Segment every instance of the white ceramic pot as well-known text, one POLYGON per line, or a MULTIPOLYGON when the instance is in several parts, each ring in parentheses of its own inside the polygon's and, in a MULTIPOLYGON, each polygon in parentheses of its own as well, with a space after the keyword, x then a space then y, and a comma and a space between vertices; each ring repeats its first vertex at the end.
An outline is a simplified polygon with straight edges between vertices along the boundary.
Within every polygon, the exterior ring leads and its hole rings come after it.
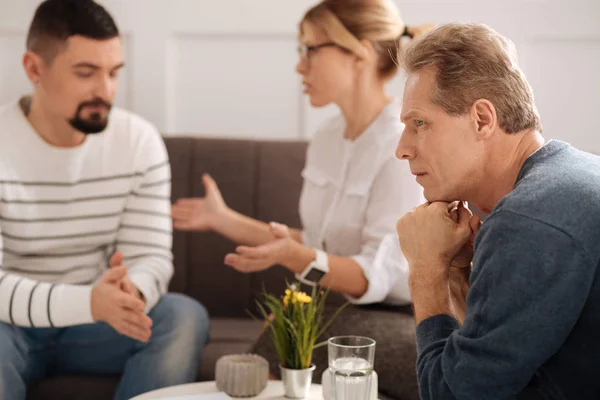
POLYGON ((305 369, 290 369, 280 366, 281 376, 285 391, 284 396, 290 399, 302 399, 308 396, 312 380, 313 372, 317 366, 313 365, 309 368, 305 369))

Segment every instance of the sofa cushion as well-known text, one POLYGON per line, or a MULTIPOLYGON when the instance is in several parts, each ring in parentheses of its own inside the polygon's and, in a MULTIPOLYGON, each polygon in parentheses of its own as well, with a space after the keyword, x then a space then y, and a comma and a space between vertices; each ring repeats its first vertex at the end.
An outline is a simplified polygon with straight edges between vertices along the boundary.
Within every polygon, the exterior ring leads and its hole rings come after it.
POLYGON ((215 318, 211 320, 210 335, 210 343, 235 342, 253 343, 257 340, 263 329, 264 325, 262 321, 257 321, 252 319, 230 318, 215 318))
MULTIPOLYGON (((191 233, 188 248, 189 260, 188 267, 188 280, 186 293, 198 300, 206 307, 212 317, 247 317, 246 312, 249 302, 250 276, 236 271, 224 264, 224 255, 235 250, 235 244, 213 232, 191 233)), ((203 197, 205 193, 201 177, 203 173, 209 173, 216 181, 228 206, 244 215, 252 215, 254 210, 256 157, 256 143, 251 141, 211 139, 201 139, 194 143, 191 173, 191 194, 195 197, 203 197)))
POLYGON ((256 209, 255 218, 264 221, 275 221, 283 223, 295 228, 301 228, 299 213, 299 201, 302 184, 301 172, 304 167, 307 142, 285 142, 274 141, 270 142, 262 142, 258 144, 257 164, 257 186, 256 209))
POLYGON ((65 376, 46 379, 28 389, 27 400, 46 400, 50 399, 73 400, 79 400, 84 398, 87 400, 108 400, 114 398, 116 390, 120 377, 112 375, 108 376, 88 375, 78 375, 74 376, 65 376))
MULTIPOLYGON (((191 149, 195 140, 188 138, 177 138, 168 138, 165 142, 170 161, 172 180, 171 198, 173 203, 177 198, 189 197, 191 192, 190 184, 191 180, 190 172, 192 153, 191 149)), ((177 292, 185 292, 187 279, 188 251, 189 234, 179 231, 174 231, 173 244, 172 252, 173 250, 175 268, 174 275, 170 284, 170 290, 177 292)))

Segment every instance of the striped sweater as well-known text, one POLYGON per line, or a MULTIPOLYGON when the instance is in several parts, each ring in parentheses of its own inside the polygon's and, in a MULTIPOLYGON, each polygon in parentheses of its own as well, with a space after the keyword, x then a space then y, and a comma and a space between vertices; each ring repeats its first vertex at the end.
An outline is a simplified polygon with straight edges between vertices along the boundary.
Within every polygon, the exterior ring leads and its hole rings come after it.
POLYGON ((166 291, 173 272, 171 245, 172 241, 172 228, 170 216, 170 167, 164 143, 158 132, 150 123, 131 113, 114 108, 111 112, 106 130, 98 135, 89 135, 81 145, 73 148, 60 148, 49 145, 35 132, 16 102, 0 109, 0 321, 23 327, 63 327, 93 322, 91 311, 91 288, 107 268, 110 255, 116 251, 122 251, 131 279, 145 297, 148 312, 166 291))

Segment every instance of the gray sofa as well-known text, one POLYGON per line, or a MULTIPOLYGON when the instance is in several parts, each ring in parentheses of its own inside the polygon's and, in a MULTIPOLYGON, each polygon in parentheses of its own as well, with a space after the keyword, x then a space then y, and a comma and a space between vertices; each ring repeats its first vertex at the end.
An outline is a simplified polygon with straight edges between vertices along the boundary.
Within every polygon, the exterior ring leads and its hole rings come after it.
MULTIPOLYGON (((294 227, 299 227, 298 202, 302 183, 301 174, 305 158, 306 142, 278 142, 210 139, 168 136, 165 140, 171 161, 172 173, 172 199, 194 196, 203 196, 204 190, 200 177, 202 173, 208 172, 215 178, 229 206, 236 210, 264 221, 278 221, 294 227)), ((294 277, 283 268, 273 268, 257 274, 243 274, 223 265, 224 254, 234 250, 234 244, 213 233, 193 233, 175 232, 173 248, 175 268, 175 274, 170 287, 170 291, 184 293, 200 301, 208 310, 211 316, 211 343, 205 348, 197 379, 201 381, 214 379, 214 364, 221 355, 248 351, 261 332, 262 324, 249 317, 247 310, 255 312, 255 300, 260 294, 263 282, 268 291, 280 292, 284 289, 286 277, 289 281, 294 277)), ((65 376, 47 379, 29 388, 28 400, 55 399, 109 400, 113 397, 119 376, 65 376)), ((338 303, 340 298, 333 296, 330 301, 338 303)))

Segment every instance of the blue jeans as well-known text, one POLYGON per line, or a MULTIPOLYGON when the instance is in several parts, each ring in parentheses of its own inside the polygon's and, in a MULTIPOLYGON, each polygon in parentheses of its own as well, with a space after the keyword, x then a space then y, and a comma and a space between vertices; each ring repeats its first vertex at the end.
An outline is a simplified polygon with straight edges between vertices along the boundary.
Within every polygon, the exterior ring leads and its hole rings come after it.
POLYGON ((147 344, 121 335, 104 322, 63 328, 22 328, 0 322, 0 399, 25 400, 27 386, 50 376, 73 374, 123 374, 114 399, 128 399, 139 394, 162 387, 194 382, 203 348, 208 341, 209 317, 204 307, 194 300, 179 294, 166 294, 148 315, 153 320, 152 337, 147 344))

